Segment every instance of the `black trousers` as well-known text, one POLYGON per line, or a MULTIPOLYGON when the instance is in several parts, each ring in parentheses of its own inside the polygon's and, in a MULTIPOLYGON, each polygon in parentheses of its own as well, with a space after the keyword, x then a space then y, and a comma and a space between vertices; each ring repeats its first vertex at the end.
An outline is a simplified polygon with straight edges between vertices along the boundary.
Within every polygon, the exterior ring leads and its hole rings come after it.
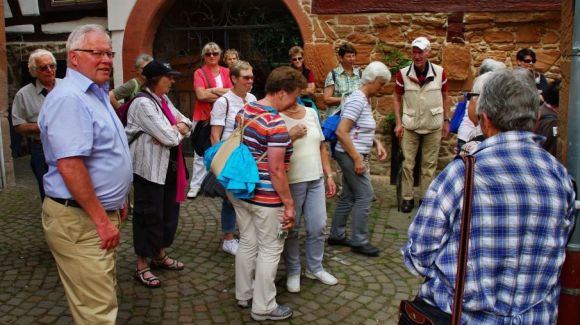
POLYGON ((180 204, 176 202, 176 182, 174 177, 168 177, 167 179, 174 179, 163 185, 154 183, 134 174, 134 199, 133 222, 133 236, 135 253, 139 256, 153 258, 157 258, 162 248, 170 247, 174 240, 178 224, 180 204))

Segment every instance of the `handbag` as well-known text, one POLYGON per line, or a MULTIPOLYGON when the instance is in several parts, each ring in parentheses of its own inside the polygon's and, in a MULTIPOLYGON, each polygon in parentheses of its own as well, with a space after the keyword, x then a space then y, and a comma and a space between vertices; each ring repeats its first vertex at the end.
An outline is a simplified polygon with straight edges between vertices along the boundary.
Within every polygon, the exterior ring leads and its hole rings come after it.
POLYGON ((212 172, 208 172, 202 181, 200 187, 202 195, 208 197, 212 198, 219 197, 225 199, 227 199, 226 191, 222 184, 218 181, 216 177, 212 172))
MULTIPOLYGON (((244 123, 243 116, 241 121, 236 129, 232 133, 228 139, 222 141, 211 161, 210 168, 211 172, 217 176, 219 176, 232 152, 242 144, 243 133, 245 128, 250 124, 259 118, 270 113, 263 113, 256 116, 250 120, 246 123, 244 123)), ((262 160, 266 153, 264 153, 258 160, 258 162, 262 160)))
POLYGON ((205 151, 211 146, 211 142, 210 138, 211 132, 211 127, 209 119, 204 121, 198 121, 196 124, 194 129, 192 133, 192 137, 191 145, 192 143, 192 148, 198 156, 203 156, 205 151))
POLYGON ((442 311, 437 306, 432 306, 420 298, 416 297, 414 301, 402 300, 399 307, 399 325, 442 325, 446 324, 461 325, 461 315, 467 262, 472 210, 475 157, 468 155, 462 158, 465 163, 465 177, 464 196, 461 225, 460 240, 458 254, 458 263, 456 273, 456 280, 453 303, 452 314, 450 315, 442 311))

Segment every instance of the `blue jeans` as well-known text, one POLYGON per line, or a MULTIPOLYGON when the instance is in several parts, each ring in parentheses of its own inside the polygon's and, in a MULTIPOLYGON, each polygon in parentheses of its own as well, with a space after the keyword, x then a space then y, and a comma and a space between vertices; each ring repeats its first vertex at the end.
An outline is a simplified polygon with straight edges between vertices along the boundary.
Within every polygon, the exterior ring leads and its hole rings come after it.
POLYGON ((47 173, 48 169, 48 165, 46 164, 45 157, 43 151, 42 144, 40 143, 31 142, 30 151, 31 156, 30 165, 38 184, 39 192, 41 200, 42 201, 44 200, 45 194, 43 186, 43 176, 47 173))
POLYGON ((222 228, 222 233, 234 233, 236 228, 236 214, 233 206, 228 199, 224 199, 222 202, 221 218, 222 228))
POLYGON ((325 229, 327 217, 326 213, 325 196, 325 187, 324 180, 321 178, 317 180, 290 184, 290 189, 295 205, 296 215, 295 226, 289 232, 285 242, 284 256, 287 268, 287 275, 296 275, 301 273, 299 242, 299 231, 304 221, 306 233, 305 249, 306 261, 306 266, 309 272, 316 273, 323 270, 322 263, 324 252, 325 229))
POLYGON ((353 159, 346 153, 337 151, 335 157, 343 173, 342 180, 342 192, 336 207, 334 217, 332 221, 330 236, 336 239, 342 239, 346 237, 346 225, 349 214, 352 214, 351 230, 352 228, 351 241, 352 246, 361 246, 369 243, 368 224, 368 217, 374 194, 368 169, 361 175, 355 174, 353 159))

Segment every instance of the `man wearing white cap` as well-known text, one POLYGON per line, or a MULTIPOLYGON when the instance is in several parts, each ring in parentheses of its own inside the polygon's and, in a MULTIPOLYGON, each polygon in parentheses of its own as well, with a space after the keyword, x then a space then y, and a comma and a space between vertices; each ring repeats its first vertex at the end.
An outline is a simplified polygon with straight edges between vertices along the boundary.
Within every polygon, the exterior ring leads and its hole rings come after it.
POLYGON ((431 63, 428 59, 431 48, 429 40, 424 37, 418 37, 412 43, 412 64, 398 71, 396 75, 394 106, 396 121, 395 135, 400 139, 404 158, 402 176, 402 193, 403 201, 401 209, 406 213, 410 212, 414 207, 413 190, 413 171, 419 146, 422 148, 421 173, 421 197, 432 180, 436 169, 441 139, 441 136, 446 137, 449 131, 449 108, 447 91, 448 87, 446 75, 442 67, 431 63), (403 110, 401 114, 401 102, 403 110))

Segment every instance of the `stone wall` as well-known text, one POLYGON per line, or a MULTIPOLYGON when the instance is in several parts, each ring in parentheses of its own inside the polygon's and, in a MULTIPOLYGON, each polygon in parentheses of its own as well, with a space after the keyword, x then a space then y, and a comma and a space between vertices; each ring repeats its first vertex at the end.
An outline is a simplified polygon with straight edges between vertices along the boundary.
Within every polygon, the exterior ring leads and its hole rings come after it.
MULTIPOLYGON (((460 33, 464 37, 454 37, 451 42, 447 41, 451 17, 455 14, 439 13, 378 13, 327 15, 318 15, 310 14, 311 0, 302 0, 301 5, 308 16, 312 27, 312 35, 308 35, 312 41, 305 44, 306 65, 314 71, 317 79, 317 104, 321 107, 326 107, 322 101, 322 89, 325 76, 337 63, 333 45, 338 41, 345 40, 352 42, 358 52, 356 65, 364 66, 374 58, 373 48, 381 41, 407 55, 411 53, 410 42, 418 36, 426 36, 432 43, 431 61, 442 66, 447 70, 450 93, 454 105, 460 98, 462 92, 470 90, 475 76, 483 59, 492 58, 503 62, 509 67, 515 66, 515 55, 518 50, 525 47, 533 49, 537 55, 536 69, 545 74, 548 79, 559 78, 561 73, 560 64, 560 45, 559 47, 561 13, 557 11, 531 12, 481 12, 463 13, 459 23, 460 33)), ((385 87, 383 96, 373 100, 378 124, 377 132, 389 150, 391 138, 389 128, 384 126, 384 117, 393 110, 392 97, 394 86, 392 82, 385 87)), ((455 135, 443 140, 438 167, 442 168, 454 157, 455 135)), ((390 160, 386 163, 373 162, 373 173, 388 175, 390 160)))

